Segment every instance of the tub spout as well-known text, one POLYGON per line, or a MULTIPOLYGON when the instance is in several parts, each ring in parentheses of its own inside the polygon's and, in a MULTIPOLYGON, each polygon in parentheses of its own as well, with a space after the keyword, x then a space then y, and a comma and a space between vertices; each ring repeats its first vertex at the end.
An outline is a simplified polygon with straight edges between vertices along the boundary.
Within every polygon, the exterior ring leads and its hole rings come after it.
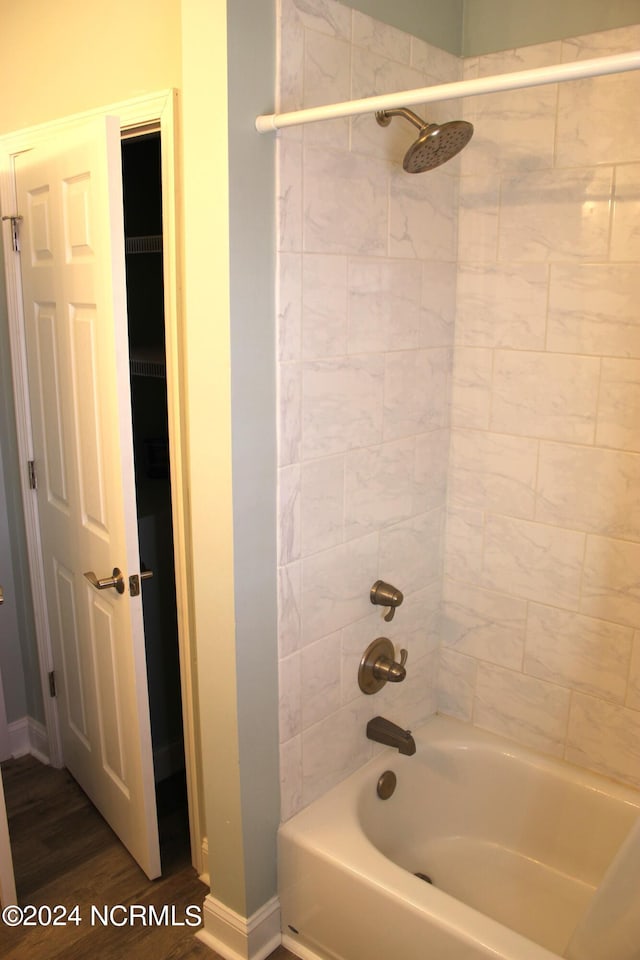
POLYGON ((398 749, 399 753, 404 755, 411 756, 416 752, 416 746, 410 730, 405 730, 394 723, 382 717, 378 716, 370 720, 367 725, 366 732, 367 738, 398 749))

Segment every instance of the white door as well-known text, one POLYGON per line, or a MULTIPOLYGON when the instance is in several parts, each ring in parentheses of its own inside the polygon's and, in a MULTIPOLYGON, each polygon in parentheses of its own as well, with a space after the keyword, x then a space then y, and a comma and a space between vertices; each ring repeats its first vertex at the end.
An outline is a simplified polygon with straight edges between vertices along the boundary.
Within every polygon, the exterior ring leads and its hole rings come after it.
POLYGON ((41 544, 49 623, 55 660, 56 687, 64 763, 150 878, 160 875, 160 867, 141 599, 134 591, 140 571, 137 530, 129 379, 119 119, 100 117, 16 157, 15 169, 18 206, 21 217, 21 263, 27 358, 41 544))

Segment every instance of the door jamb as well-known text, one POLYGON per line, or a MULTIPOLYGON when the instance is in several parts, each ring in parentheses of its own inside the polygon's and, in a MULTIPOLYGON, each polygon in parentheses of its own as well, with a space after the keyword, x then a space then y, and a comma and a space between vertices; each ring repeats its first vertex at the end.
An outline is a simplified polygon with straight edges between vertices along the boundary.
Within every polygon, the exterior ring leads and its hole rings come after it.
MULTIPOLYGON (((93 118, 110 114, 119 116, 122 134, 159 128, 161 136, 163 243, 163 267, 168 420, 172 511, 184 741, 192 862, 199 874, 203 872, 202 854, 203 840, 206 835, 202 800, 195 647, 193 625, 193 602, 189 576, 190 536, 188 506, 188 473, 184 376, 184 354, 178 285, 177 146, 176 117, 177 91, 166 90, 22 130, 0 138, 0 206, 4 215, 16 214, 14 160, 16 155, 33 148, 41 141, 93 118)), ((62 766, 62 753, 56 700, 49 693, 48 674, 53 668, 52 644, 47 621, 42 558, 36 498, 29 486, 26 465, 32 457, 33 445, 31 432, 19 256, 13 255, 9 221, 4 221, 4 257, 20 471, 20 484, 24 513, 41 684, 51 764, 62 766)))

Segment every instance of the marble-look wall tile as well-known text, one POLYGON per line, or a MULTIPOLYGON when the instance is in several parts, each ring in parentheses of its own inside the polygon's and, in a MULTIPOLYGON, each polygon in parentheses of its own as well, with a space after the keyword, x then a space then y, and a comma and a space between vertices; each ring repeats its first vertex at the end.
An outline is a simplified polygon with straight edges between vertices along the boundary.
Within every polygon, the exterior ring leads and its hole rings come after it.
POLYGON ((534 440, 479 431, 456 430, 452 437, 450 455, 449 494, 452 504, 492 511, 516 517, 532 519, 534 514, 538 443, 534 440))
POLYGON ((301 663, 300 654, 296 653, 279 661, 280 721, 280 742, 285 742, 300 733, 302 726, 301 671, 301 663))
POLYGON ((299 561, 278 568, 278 641, 279 657, 284 658, 295 652, 300 647, 301 615, 301 564, 299 561))
POLYGON ((522 669, 525 629, 527 618, 527 606, 525 601, 485 590, 472 585, 445 580, 443 595, 442 641, 445 647, 474 658, 517 670, 522 669))
POLYGON ((326 35, 346 39, 351 37, 352 9, 334 0, 290 0, 287 4, 282 4, 282 17, 288 19, 292 19, 299 22, 306 28, 326 35))
POLYGON ((359 46, 365 47, 372 52, 388 58, 397 63, 409 63, 411 51, 411 35, 384 23, 354 9, 353 14, 353 43, 359 46))
POLYGON ((304 647, 301 653, 301 690, 305 692, 301 699, 301 714, 302 730, 322 720, 341 707, 341 641, 340 632, 331 635, 304 647))
MULTIPOLYGON (((368 47, 356 47, 352 51, 353 60, 351 94, 354 99, 379 95, 383 93, 396 93, 398 89, 413 89, 422 85, 423 76, 419 70, 414 70, 408 62, 403 63, 378 51, 372 50, 368 47)), ((404 127, 406 140, 407 131, 406 122, 402 123, 394 119, 387 128, 382 128, 371 114, 364 114, 360 119, 367 117, 368 123, 376 139, 384 138, 393 127, 404 127)))
MULTIPOLYGON (((279 514, 279 641, 283 687, 283 812, 286 817, 368 759, 374 749, 363 734, 372 704, 357 689, 357 666, 365 646, 382 632, 410 651, 412 670, 407 681, 379 703, 407 726, 434 712, 448 453, 450 391, 455 304, 457 163, 410 186, 397 167, 413 135, 400 120, 386 129, 366 117, 287 130, 278 136, 278 312, 280 509, 279 514), (392 625, 381 622, 382 612, 369 603, 369 587, 379 577, 397 581, 405 595, 402 614, 392 625)), ((423 85, 459 71, 459 60, 331 0, 281 0, 279 101, 288 108, 423 85)), ((428 112, 436 119, 450 119, 450 105, 440 103, 428 112)))
POLYGON ((475 175, 505 172, 525 171, 549 167, 553 164, 555 133, 555 108, 557 89, 555 84, 470 98, 469 105, 465 110, 465 119, 474 124, 474 137, 461 156, 462 173, 475 175))
POLYGON ((411 37, 411 64, 427 76, 435 79, 442 83, 462 79, 462 63, 459 57, 416 37, 411 37))
MULTIPOLYGON (((446 536, 443 641, 438 689, 441 710, 621 780, 638 779, 637 719, 640 714, 640 592, 634 572, 640 569, 640 514, 636 508, 640 443, 640 357, 635 308, 640 293, 637 264, 640 242, 636 221, 640 194, 638 79, 619 76, 467 100, 463 116, 476 124, 475 136, 460 158, 457 310, 452 391, 452 427, 446 536), (510 630, 509 604, 521 627, 510 630), (624 728, 629 716, 632 744, 624 728)), ((640 25, 618 31, 465 60, 466 79, 638 48, 640 25)))
POLYGON ((413 514, 415 501, 414 438, 400 440, 349 452, 346 456, 344 483, 344 499, 345 503, 344 530, 346 539, 363 536, 408 518, 413 514))
POLYGON ((302 147, 300 143, 279 137, 276 142, 276 188, 277 232, 276 243, 278 251, 300 251, 302 247, 302 147))
POLYGON ((302 808, 302 736, 298 735, 280 745, 280 781, 281 803, 281 818, 283 822, 295 815, 302 808))
POLYGON ((300 519, 300 464, 293 464, 282 468, 278 472, 278 493, 279 497, 278 512, 278 562, 282 565, 299 559, 301 543, 300 534, 301 530, 300 519))
POLYGON ((490 515, 486 518, 483 569, 483 580, 486 587, 515 596, 578 610, 585 538, 584 533, 562 529, 528 521, 490 515))
POLYGON ((378 577, 378 534, 351 541, 306 558, 303 566, 301 608, 302 616, 302 641, 305 645, 332 633, 368 614, 370 609, 369 589, 378 577))
POLYGON ((341 543, 343 539, 345 508, 345 463, 343 455, 304 462, 301 472, 301 502, 300 506, 301 542, 301 551, 303 557, 328 549, 341 543))
POLYGON ((558 126, 556 156, 557 165, 565 167, 588 164, 637 161, 639 157, 640 121, 636 107, 640 92, 640 77, 634 72, 586 79, 560 85, 558 108, 558 126))
MULTIPOLYGON (((555 129, 555 103, 558 93, 555 84, 470 98, 465 103, 465 118, 476 125, 471 150, 465 150, 461 157, 463 175, 506 170, 523 170, 552 165, 555 129)), ((482 77, 548 66, 560 62, 560 41, 545 43, 498 52, 473 58, 473 77, 482 77)))
POLYGON ((347 258, 339 255, 307 254, 302 258, 302 288, 301 293, 302 311, 302 357, 306 360, 310 360, 343 355, 347 352, 347 258))
POLYGON ((384 393, 384 410, 383 435, 386 440, 412 435, 438 429, 448 425, 449 397, 448 393, 451 361, 451 351, 444 349, 401 351, 386 354, 384 393))
POLYGON ((449 461, 450 434, 448 429, 439 429, 415 436, 414 466, 413 513, 424 513, 446 504, 449 461))
POLYGON ((310 803, 370 759, 372 743, 365 737, 366 724, 370 718, 370 706, 363 698, 344 706, 318 723, 306 729, 302 734, 303 780, 302 800, 304 806, 310 803))
POLYGON ((424 261, 422 265, 422 307, 418 346, 422 348, 453 345, 456 314, 456 264, 436 261, 424 261))
POLYGON ((276 314, 277 324, 277 345, 278 359, 280 363, 299 361, 301 356, 302 328, 301 314, 302 274, 302 259, 300 254, 281 252, 277 258, 276 314))
POLYGON ((302 454, 304 459, 332 455, 349 449, 378 443, 382 439, 383 395, 385 380, 383 355, 371 354, 333 360, 313 361, 304 364, 302 406, 302 454))
POLYGON ((640 790, 640 713, 600 699, 580 694, 573 694, 565 755, 568 761, 622 781, 640 790))
MULTIPOLYGON (((352 98, 356 99, 396 92, 403 89, 414 89, 424 85, 425 78, 421 73, 404 64, 400 64, 367 49, 355 46, 352 51, 352 98)), ((412 139, 411 129, 403 119, 395 119, 386 127, 381 126, 371 113, 351 118, 351 150, 387 161, 395 168, 401 161, 412 139)))
POLYGON ((435 651, 417 660, 413 660, 406 676, 402 702, 398 697, 393 684, 388 684, 382 694, 385 699, 380 705, 384 715, 399 725, 411 729, 415 729, 424 723, 437 710, 436 693, 438 655, 435 651))
MULTIPOLYGON (((304 28, 292 4, 288 2, 279 2, 280 31, 279 41, 282 55, 277 60, 276 95, 276 109, 280 112, 302 109, 303 101, 304 52, 305 33, 304 28)), ((294 129, 297 136, 301 132, 294 129)))
POLYGON ((380 538, 378 576, 388 582, 402 585, 402 591, 414 592, 442 576, 443 539, 444 527, 444 509, 438 509, 381 530, 380 538))
POLYGON ((530 603, 526 632, 525 673, 604 699, 622 703, 625 697, 631 652, 633 632, 630 628, 539 604, 530 603))
POLYGON ((475 58, 465 58, 474 61, 474 75, 478 77, 485 77, 499 74, 516 72, 555 65, 561 62, 562 52, 562 44, 559 39, 510 49, 481 55, 475 58))
POLYGON ((279 368, 278 397, 278 466, 284 466, 298 461, 300 456, 302 429, 302 371, 300 363, 282 363, 279 368))
POLYGON ((640 628, 640 583, 637 572, 640 568, 640 544, 602 537, 588 536, 585 556, 580 611, 590 616, 640 628))
POLYGON ((493 395, 491 426, 495 431, 535 437, 589 443, 594 439, 600 363, 597 358, 543 353, 496 350, 494 362, 493 395))
MULTIPOLYGON (((346 40, 309 31, 306 38, 304 62, 304 107, 309 108, 350 99, 351 75, 351 44, 346 40)), ((338 118, 331 121, 309 124, 303 128, 303 138, 306 145, 312 144, 347 150, 349 141, 349 122, 347 118, 338 118)))
POLYGON ((389 256, 412 259, 453 261, 456 257, 457 239, 456 219, 452 215, 452 209, 457 200, 457 179, 449 173, 447 167, 443 166, 429 172, 427 180, 409 176, 401 170, 392 171, 390 179, 389 256))
POLYGON ((417 349, 421 320, 422 275, 421 264, 416 261, 397 261, 351 258, 349 262, 349 316, 348 349, 350 353, 377 352, 391 350, 417 349))
POLYGON ((502 178, 498 256, 500 260, 545 261, 605 260, 608 254, 610 205, 612 193, 612 167, 594 167, 568 170, 544 170, 502 178))
POLYGON ((304 252, 384 256, 387 251, 388 172, 386 162, 324 147, 305 146, 303 153, 304 171, 303 235, 304 252))
MULTIPOLYGON (((399 620, 393 635, 397 637, 398 643, 409 650, 413 659, 419 659, 429 654, 438 653, 441 636, 441 618, 442 580, 438 579, 422 589, 407 595, 403 602, 403 613, 402 624, 399 620)), ((379 627, 388 631, 390 624, 383 620, 385 611, 381 610, 379 614, 379 627)))
POLYGON ((548 286, 548 265, 536 263, 512 264, 460 263, 458 275, 456 329, 456 342, 464 346, 512 348, 522 350, 541 350, 545 347, 548 286))
POLYGON ((565 264, 552 264, 549 291, 548 349, 568 353, 630 357, 640 357, 640 333, 637 321, 637 304, 640 298, 640 273, 636 264, 565 264))
POLYGON ((476 686, 476 697, 474 707, 474 723, 482 728, 559 757, 563 757, 571 694, 568 690, 556 685, 509 670, 479 662, 476 686))
POLYGON ((459 347, 455 350, 452 380, 451 405, 451 420, 453 427, 487 429, 490 421, 493 371, 493 354, 491 350, 483 348, 469 348, 459 347))
POLYGON ((437 701, 439 711, 449 716, 468 722, 472 721, 476 679, 478 660, 462 655, 450 649, 443 648, 440 653, 438 673, 437 701))
POLYGON ((458 261, 487 262, 496 262, 497 256, 499 217, 500 177, 495 174, 481 176, 465 176, 461 183, 458 212, 458 261))
POLYGON ((543 522, 555 524, 605 536, 640 541, 640 454, 588 447, 543 442, 540 446, 540 458, 538 472, 536 518, 543 522))
POLYGON ((640 163, 616 167, 614 201, 610 256, 613 261, 640 261, 640 163))
POLYGON ((455 508, 449 505, 446 522, 445 561, 445 573, 453 579, 475 583, 481 582, 484 541, 484 513, 478 510, 455 508))
POLYGON ((627 26, 605 30, 566 39, 562 41, 562 61, 567 62, 634 51, 640 48, 640 23, 635 23, 627 26))
POLYGON ((640 452, 640 360, 602 358, 601 379, 597 419, 596 444, 640 452))

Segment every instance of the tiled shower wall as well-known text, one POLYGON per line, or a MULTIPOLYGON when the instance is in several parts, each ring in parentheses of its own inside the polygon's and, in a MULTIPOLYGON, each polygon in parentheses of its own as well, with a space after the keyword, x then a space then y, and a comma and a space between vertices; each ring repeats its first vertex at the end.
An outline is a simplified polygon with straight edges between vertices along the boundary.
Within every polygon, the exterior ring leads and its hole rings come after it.
MULTIPOLYGON (((630 74, 475 98, 463 106, 477 132, 460 157, 434 172, 412 178, 401 171, 401 157, 415 132, 399 118, 384 130, 370 117, 293 128, 278 133, 279 368, 279 617, 283 818, 287 818, 368 759, 374 747, 363 734, 367 720, 378 712, 406 727, 417 724, 436 709, 436 671, 438 709, 592 769, 640 786, 640 230, 640 78, 630 74), (409 650, 408 680, 367 698, 356 687, 357 664, 367 644, 382 633, 409 650), (379 576, 396 584, 407 597, 390 625, 368 601, 370 586, 379 576), (441 577, 448 484, 444 595, 441 577), (455 345, 452 405, 448 400, 455 345)), ((281 0, 280 111, 460 78, 463 66, 456 58, 330 0, 281 0)), ((640 27, 467 60, 464 76, 485 75, 640 48, 640 27)), ((436 120, 458 117, 463 108, 459 101, 428 108, 436 120)))
MULTIPOLYGON (((439 709, 549 753, 640 787, 640 108, 640 75, 636 72, 473 99, 466 104, 466 115, 476 126, 476 134, 461 160, 458 279, 442 658, 440 668, 439 709)), ((640 26, 467 60, 465 78, 639 49, 640 26)))
MULTIPOLYGON (((366 722, 379 712, 405 727, 417 724, 434 711, 439 633, 436 621, 441 599, 455 288, 457 163, 418 181, 402 172, 401 158, 416 131, 398 118, 386 129, 370 117, 291 128, 278 134, 279 276, 278 302, 280 411, 279 448, 279 618, 283 817, 291 815, 369 758, 375 746, 365 737, 366 722), (409 651, 407 680, 368 697, 357 687, 357 667, 367 645, 381 634, 409 651), (389 625, 369 602, 370 586, 380 577, 401 588, 406 598, 389 625)), ((281 0, 280 111, 460 78, 459 59, 330 0, 281 0)))

